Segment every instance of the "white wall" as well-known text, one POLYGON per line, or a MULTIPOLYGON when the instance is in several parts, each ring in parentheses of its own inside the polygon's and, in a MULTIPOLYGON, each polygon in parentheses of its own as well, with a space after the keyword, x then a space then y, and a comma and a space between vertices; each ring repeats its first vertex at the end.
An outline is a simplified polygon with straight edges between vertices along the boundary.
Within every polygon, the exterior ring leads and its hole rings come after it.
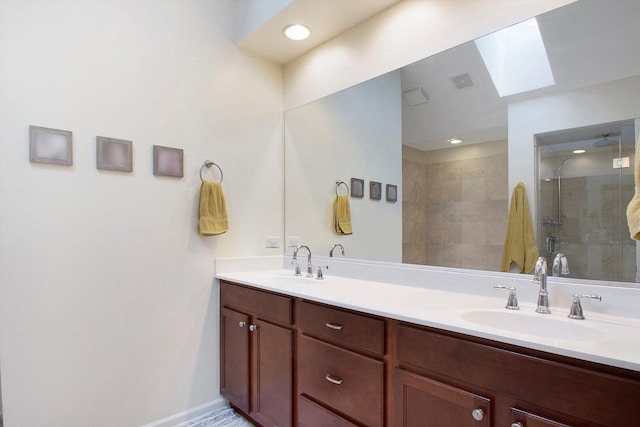
POLYGON ((361 24, 347 31, 288 64, 284 67, 285 111, 414 62, 481 36, 569 3, 574 0, 468 0, 404 0, 361 24))
POLYGON ((637 101, 640 97, 640 77, 637 76, 600 85, 592 86, 555 95, 541 97, 527 101, 508 104, 508 124, 509 188, 512 189, 519 182, 524 182, 527 191, 532 217, 536 218, 535 196, 536 192, 535 171, 536 164, 535 143, 535 134, 636 118, 640 117, 640 105, 637 101))
MULTIPOLYGON (((286 168, 285 215, 287 236, 297 236, 317 254, 327 256, 333 244, 340 243, 345 247, 346 256, 353 258, 402 262, 402 148, 400 72, 385 75, 287 112, 285 122, 285 148, 286 168), (353 235, 339 235, 333 231, 333 203, 336 197, 336 180, 343 181, 351 186, 350 178, 365 179, 364 198, 349 197, 353 230, 353 235), (382 182, 382 200, 369 199, 369 181, 382 182), (385 184, 396 184, 399 199, 394 204, 385 200, 385 184)), ((339 194, 346 194, 346 189, 342 186, 339 194)))
POLYGON ((264 235, 282 235, 282 69, 242 53, 233 44, 233 0, 91 0, 0 0, 0 333, 0 364, 5 425, 9 427, 31 426, 138 426, 218 399, 218 295, 213 283, 213 257, 280 254, 282 249, 264 249, 264 235), (230 224, 229 233, 216 237, 200 237, 195 230, 200 165, 207 158, 222 166, 230 224), (28 128, 31 124, 73 131, 74 164, 70 167, 29 163, 28 128), (134 173, 98 171, 95 165, 95 135, 133 140, 134 173), (185 149, 185 175, 183 179, 153 177, 151 146, 155 144, 185 149))

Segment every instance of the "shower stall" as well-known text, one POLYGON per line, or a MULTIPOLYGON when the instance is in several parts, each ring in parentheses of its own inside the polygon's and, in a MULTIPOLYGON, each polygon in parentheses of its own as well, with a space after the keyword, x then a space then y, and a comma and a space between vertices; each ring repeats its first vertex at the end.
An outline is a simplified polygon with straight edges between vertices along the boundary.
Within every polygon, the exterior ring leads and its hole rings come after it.
POLYGON ((632 120, 540 134, 536 136, 536 144, 538 163, 537 222, 537 238, 540 255, 546 257, 550 266, 558 253, 566 254, 569 264, 570 276, 585 279, 635 282, 636 275, 636 242, 630 238, 626 221, 626 208, 634 193, 634 178, 635 126, 632 120))

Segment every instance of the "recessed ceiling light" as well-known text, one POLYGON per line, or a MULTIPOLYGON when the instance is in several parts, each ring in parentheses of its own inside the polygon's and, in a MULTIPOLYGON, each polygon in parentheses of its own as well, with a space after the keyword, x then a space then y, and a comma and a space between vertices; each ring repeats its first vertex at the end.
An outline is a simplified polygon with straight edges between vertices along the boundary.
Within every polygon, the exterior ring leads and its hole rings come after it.
POLYGON ((451 138, 453 139, 449 139, 448 142, 452 144, 459 144, 463 142, 463 140, 458 138, 451 138))
POLYGON ((572 151, 574 152, 572 153, 577 154, 581 154, 586 152, 586 150, 582 149, 577 149, 572 151))
POLYGON ((288 25, 288 26, 283 29, 284 33, 289 39, 296 40, 303 40, 309 37, 310 33, 310 29, 304 25, 298 24, 288 25))

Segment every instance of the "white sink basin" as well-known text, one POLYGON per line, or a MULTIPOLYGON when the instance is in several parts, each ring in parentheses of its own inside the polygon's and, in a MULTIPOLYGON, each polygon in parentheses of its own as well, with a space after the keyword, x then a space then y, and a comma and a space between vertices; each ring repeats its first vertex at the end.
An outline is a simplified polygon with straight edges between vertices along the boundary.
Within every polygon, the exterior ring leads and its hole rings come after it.
POLYGON ((463 312, 460 317, 466 321, 478 325, 515 333, 551 339, 578 341, 600 341, 606 337, 604 329, 588 321, 570 319, 561 315, 548 315, 531 312, 504 310, 487 310, 475 310, 463 312))

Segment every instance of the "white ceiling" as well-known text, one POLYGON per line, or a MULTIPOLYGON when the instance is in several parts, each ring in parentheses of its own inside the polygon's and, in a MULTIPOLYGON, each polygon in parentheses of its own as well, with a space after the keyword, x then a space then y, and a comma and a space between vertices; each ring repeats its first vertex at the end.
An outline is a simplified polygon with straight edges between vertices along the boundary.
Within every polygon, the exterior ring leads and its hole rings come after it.
MULTIPOLYGON (((403 90, 422 85, 430 99, 429 103, 413 107, 403 101, 403 144, 423 150, 448 148, 447 139, 454 137, 463 138, 467 144, 507 139, 507 103, 633 76, 640 74, 640 26, 637 22, 640 17, 640 0, 617 0, 613 2, 602 0, 582 0, 537 17, 556 84, 551 87, 502 98, 498 96, 474 42, 470 42, 403 68, 401 72, 403 90), (450 78, 467 72, 475 84, 471 87, 457 90, 450 78)), ((593 128, 594 137, 607 132, 593 128)))
MULTIPOLYGON (((507 104, 511 102, 632 76, 640 74, 640 0, 581 0, 539 16, 538 22, 556 84, 551 87, 502 98, 499 97, 474 43, 470 42, 430 57, 401 69, 403 90, 422 86, 430 99, 428 103, 413 107, 403 102, 403 144, 423 150, 429 150, 450 147, 446 141, 453 137, 463 138, 467 144, 507 139, 507 104), (473 87, 456 89, 451 79, 467 72, 473 81, 473 87)), ((403 0, 293 0, 288 6, 238 43, 241 48, 258 54, 280 64, 285 64, 319 45, 403 0), (281 34, 284 26, 302 21, 312 29, 312 36, 305 41, 290 41, 281 34)), ((594 137, 606 132, 593 128, 594 137)))
POLYGON ((243 49, 257 54, 279 64, 285 64, 321 44, 377 14, 402 0, 293 0, 290 4, 257 29, 238 42, 238 46, 243 49), (286 38, 283 33, 283 28, 293 23, 299 23, 308 26, 312 32, 310 37, 303 41, 293 41, 286 38))

